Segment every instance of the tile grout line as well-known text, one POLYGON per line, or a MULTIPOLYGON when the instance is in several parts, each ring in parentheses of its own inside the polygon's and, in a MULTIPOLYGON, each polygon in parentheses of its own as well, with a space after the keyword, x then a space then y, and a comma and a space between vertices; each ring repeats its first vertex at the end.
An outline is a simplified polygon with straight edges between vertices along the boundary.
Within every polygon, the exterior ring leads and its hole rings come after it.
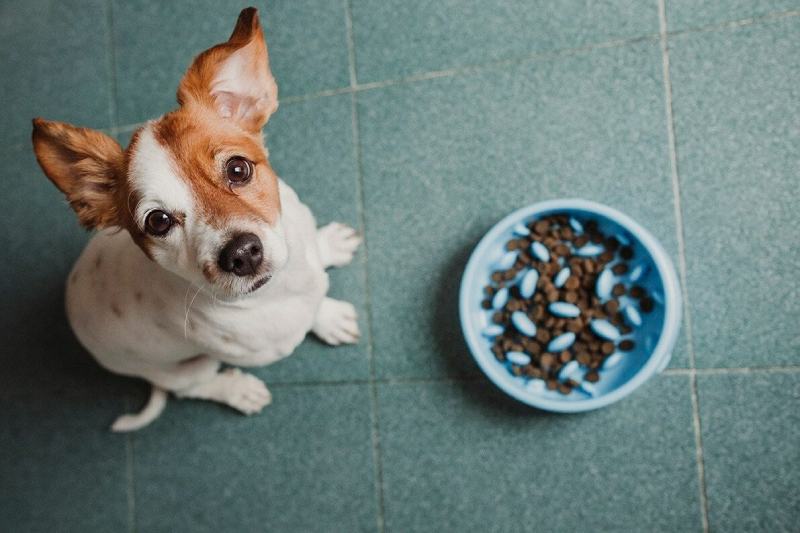
POLYGON ((699 376, 742 375, 757 374, 788 374, 800 372, 800 366, 791 365, 793 366, 748 367, 712 368, 668 368, 663 372, 667 375, 688 375, 693 374, 699 376))
MULTIPOLYGON (((372 383, 386 385, 454 383, 477 382, 485 379, 480 375, 471 376, 409 377, 365 379, 356 379, 304 381, 286 381, 270 382, 270 387, 299 387, 364 385, 372 383)), ((800 365, 792 366, 754 367, 708 368, 693 369, 687 368, 667 368, 660 375, 670 377, 695 375, 702 376, 719 376, 765 374, 791 374, 800 373, 800 365)))
POLYGON ((694 349, 692 324, 688 290, 685 236, 681 199, 681 191, 679 175, 673 106, 672 85, 670 74, 670 63, 665 0, 658 0, 660 43, 662 55, 662 71, 670 164, 674 211, 677 238, 681 289, 683 293, 683 309, 690 368, 688 372, 692 410, 692 422, 695 444, 695 454, 702 528, 704 533, 708 533, 710 529, 709 515, 702 435, 702 429, 699 410, 699 399, 697 383, 696 356, 694 349))
MULTIPOLYGON (((399 85, 403 85, 432 79, 452 77, 482 71, 487 69, 527 63, 532 61, 553 59, 601 49, 620 47, 647 41, 658 42, 661 37, 661 32, 641 35, 625 39, 612 40, 575 47, 532 53, 514 58, 462 66, 446 69, 422 72, 404 77, 365 83, 353 83, 355 76, 355 67, 350 69, 350 86, 323 90, 318 92, 292 96, 283 99, 282 103, 291 104, 325 97, 384 88, 399 85)), ((800 16, 800 11, 788 11, 767 14, 763 16, 724 22, 710 25, 671 32, 666 32, 666 36, 680 36, 688 34, 716 31, 742 27, 793 17, 800 16)), ((354 49, 351 56, 354 64, 354 49)))
POLYGON ((781 12, 774 12, 759 16, 727 21, 684 29, 671 32, 666 32, 666 36, 682 36, 688 34, 699 33, 703 33, 743 27, 780 20, 797 16, 800 16, 800 10, 790 10, 781 12))
MULTIPOLYGON (((651 40, 655 41, 660 40, 661 32, 624 39, 601 42, 574 48, 568 48, 536 53, 516 58, 419 73, 405 77, 360 84, 356 81, 355 64, 355 50, 352 40, 348 40, 348 52, 353 66, 348 68, 350 82, 350 86, 322 90, 317 92, 291 96, 281 99, 282 104, 293 104, 326 97, 378 89, 433 79, 451 77, 497 67, 524 63, 539 60, 551 59, 599 49, 614 48, 651 40)), ((787 11, 756 17, 666 33, 667 36, 681 36, 687 34, 722 30, 747 26, 796 16, 800 16, 800 11, 787 11)), ((114 134, 133 131, 147 122, 143 121, 135 123, 99 129, 114 134)), ((350 18, 346 22, 349 31, 353 31, 350 18)))
POLYGON ((383 533, 385 528, 384 489, 379 424, 379 413, 373 340, 372 301, 369 283, 368 263, 369 259, 366 226, 364 183, 358 112, 357 92, 351 89, 358 87, 352 15, 352 8, 350 0, 343 0, 347 41, 351 107, 351 124, 353 143, 353 154, 356 164, 356 186, 358 219, 363 241, 362 265, 367 330, 367 352, 369 364, 369 385, 371 420, 370 428, 373 468, 375 473, 374 488, 374 495, 376 502, 376 525, 378 533, 383 533))

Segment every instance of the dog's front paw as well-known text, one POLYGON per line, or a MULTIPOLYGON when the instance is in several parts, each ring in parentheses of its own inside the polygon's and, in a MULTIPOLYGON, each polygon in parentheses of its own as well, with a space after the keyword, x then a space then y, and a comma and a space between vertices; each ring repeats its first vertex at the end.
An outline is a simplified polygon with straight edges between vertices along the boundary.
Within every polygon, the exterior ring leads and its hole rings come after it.
POLYGON ((325 342, 331 345, 354 344, 358 342, 360 335, 356 310, 352 304, 326 297, 322 302, 318 311, 312 330, 315 335, 325 342))
POLYGON ((256 377, 250 374, 241 372, 238 368, 231 368, 224 371, 221 375, 226 382, 226 396, 225 400, 228 405, 247 415, 251 415, 260 412, 262 408, 270 404, 272 399, 271 394, 264 383, 256 377))
POLYGON ((325 268, 330 266, 339 267, 350 263, 362 239, 357 233, 355 229, 341 223, 333 222, 317 230, 317 237, 321 260, 325 268))

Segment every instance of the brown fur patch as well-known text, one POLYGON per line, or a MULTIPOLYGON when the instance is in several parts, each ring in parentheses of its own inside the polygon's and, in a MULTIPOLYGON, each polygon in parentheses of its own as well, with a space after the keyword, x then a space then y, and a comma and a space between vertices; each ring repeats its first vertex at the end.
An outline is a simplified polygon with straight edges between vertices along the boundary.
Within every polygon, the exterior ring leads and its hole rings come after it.
POLYGON ((123 153, 118 143, 110 137, 100 132, 60 122, 37 119, 33 121, 32 142, 38 163, 51 181, 64 193, 82 225, 88 228, 101 228, 113 226, 117 223, 117 215, 116 188, 119 176, 123 174, 123 153))
POLYGON ((157 141, 168 150, 176 162, 178 174, 187 181, 207 222, 214 227, 222 228, 230 218, 242 218, 273 223, 278 219, 280 212, 280 201, 278 191, 278 178, 268 161, 260 135, 248 133, 212 113, 203 110, 182 108, 166 115, 154 125, 153 132, 157 141), (254 164, 254 175, 247 184, 231 188, 224 173, 225 161, 235 155, 244 157, 254 164))

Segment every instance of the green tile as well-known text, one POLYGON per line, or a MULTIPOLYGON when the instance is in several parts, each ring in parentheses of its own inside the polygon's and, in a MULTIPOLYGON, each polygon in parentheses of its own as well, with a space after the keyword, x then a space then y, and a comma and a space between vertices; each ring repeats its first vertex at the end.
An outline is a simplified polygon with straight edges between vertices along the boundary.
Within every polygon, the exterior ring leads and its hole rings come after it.
POLYGON ((800 360, 800 338, 794 318, 800 314, 796 277, 797 264, 800 259, 800 240, 795 231, 781 232, 781 228, 795 228, 800 222, 796 207, 800 108, 797 90, 800 71, 800 16, 767 24, 676 37, 670 40, 673 98, 687 255, 688 283, 698 367, 720 367, 799 364, 800 360))
POLYGON ((128 481, 125 437, 110 433, 107 428, 114 418, 123 411, 123 391, 113 387, 74 387, 64 390, 36 387, 27 393, 11 394, 6 390, 0 391, 0 450, 0 477, 3 487, 3 496, 0 500, 0 530, 7 531, 43 532, 62 531, 101 532, 128 530, 128 481))
MULTIPOLYGON (((120 124, 137 123, 161 114, 175 107, 175 92, 183 74, 197 54, 229 37, 239 12, 246 4, 204 0, 192 3, 151 0, 126 1, 114 0, 113 6, 116 55, 117 92, 120 124)), ((278 84, 281 97, 311 93, 326 89, 339 88, 349 84, 346 24, 343 3, 322 0, 255 2, 259 10, 270 52, 271 65, 278 84)))
POLYGON ((612 0, 600 3, 577 0, 541 0, 536 2, 514 1, 449 0, 434 2, 419 0, 352 0, 352 13, 358 77, 360 83, 396 78, 427 72, 522 57, 533 54, 656 33, 659 29, 657 3, 631 0, 612 0))
POLYGON ((107 17, 106 3, 101 0, 80 1, 76 0, 53 1, 45 0, 11 0, 0 3, 0 92, 3 96, 3 104, 0 110, 0 121, 3 125, 0 140, 4 144, 30 143, 31 119, 37 116, 96 127, 111 126, 107 17))
POLYGON ((379 389, 379 413, 387 531, 699 531, 700 514, 688 378, 682 376, 658 378, 618 405, 583 415, 547 415, 502 397, 490 384, 457 382, 381 385, 379 389))
POLYGON ((759 531, 796 531, 800 512, 800 468, 800 389, 800 373, 774 374, 753 373, 745 375, 698 376, 698 385, 710 527, 712 531, 738 532, 759 531))
POLYGON ((273 403, 258 416, 244 417, 220 406, 195 400, 171 401, 161 419, 134 437, 136 500, 136 525, 142 531, 268 531, 373 531, 376 523, 376 504, 370 428, 370 406, 368 386, 309 386, 272 388, 273 403))
POLYGON ((490 69, 464 77, 450 77, 358 93, 363 165, 375 353, 378 375, 396 377, 469 374, 475 371, 459 331, 457 307, 458 284, 469 253, 486 230, 511 210, 540 200, 560 196, 589 198, 618 207, 641 221, 657 235, 673 255, 676 248, 659 47, 654 41, 621 48, 604 49, 548 61, 536 61, 502 69, 490 69))
POLYGON ((766 15, 800 9, 800 1, 792 0, 717 0, 712 2, 705 0, 666 0, 668 27, 670 31, 701 27, 715 24, 751 18, 762 17, 766 15))

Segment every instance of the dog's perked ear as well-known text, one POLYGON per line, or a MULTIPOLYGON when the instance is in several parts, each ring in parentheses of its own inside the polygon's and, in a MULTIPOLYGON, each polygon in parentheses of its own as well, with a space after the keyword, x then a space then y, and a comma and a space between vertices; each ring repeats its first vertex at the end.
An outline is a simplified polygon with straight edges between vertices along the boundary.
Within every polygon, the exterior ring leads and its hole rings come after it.
POLYGON ((227 42, 215 46, 197 56, 181 81, 177 93, 178 103, 182 106, 200 105, 211 109, 223 118, 234 121, 247 131, 258 132, 278 107, 277 85, 270 70, 267 48, 256 8, 251 7, 243 10, 240 14, 232 34, 227 42))
POLYGON ((118 225, 116 201, 117 180, 122 173, 124 155, 120 146, 113 138, 94 130, 76 127, 69 124, 37 118, 33 120, 32 142, 37 160, 46 175, 66 196, 70 204, 78 216, 80 223, 88 228, 101 228, 118 225))

